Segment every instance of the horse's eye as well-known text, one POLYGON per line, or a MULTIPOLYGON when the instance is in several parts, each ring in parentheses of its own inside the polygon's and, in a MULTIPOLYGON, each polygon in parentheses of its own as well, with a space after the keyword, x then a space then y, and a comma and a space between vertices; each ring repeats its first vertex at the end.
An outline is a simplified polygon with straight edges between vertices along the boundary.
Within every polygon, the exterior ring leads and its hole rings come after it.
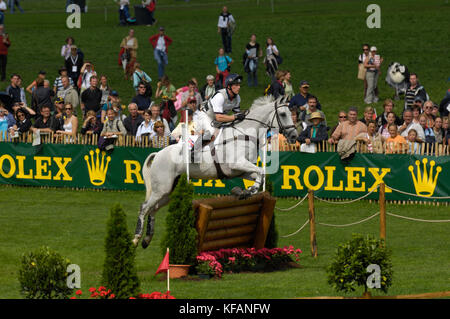
POLYGON ((281 118, 282 117, 286 117, 286 113, 285 112, 281 112, 283 113, 280 113, 281 118))

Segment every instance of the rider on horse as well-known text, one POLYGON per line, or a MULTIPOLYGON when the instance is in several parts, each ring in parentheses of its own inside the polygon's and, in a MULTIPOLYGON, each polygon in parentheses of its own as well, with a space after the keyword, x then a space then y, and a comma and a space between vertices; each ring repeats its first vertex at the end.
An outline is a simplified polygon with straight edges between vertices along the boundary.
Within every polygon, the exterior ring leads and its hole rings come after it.
POLYGON ((225 81, 225 88, 218 90, 207 102, 203 107, 202 111, 206 113, 207 117, 205 117, 209 124, 204 126, 208 127, 208 131, 204 132, 203 138, 197 140, 192 149, 191 158, 194 162, 194 155, 202 146, 202 141, 211 141, 217 134, 219 128, 225 123, 236 121, 236 120, 241 121, 245 118, 245 114, 241 113, 240 106, 240 98, 239 93, 242 80, 242 76, 233 73, 233 74, 228 75, 225 81), (228 114, 231 110, 234 114, 228 115, 228 114))

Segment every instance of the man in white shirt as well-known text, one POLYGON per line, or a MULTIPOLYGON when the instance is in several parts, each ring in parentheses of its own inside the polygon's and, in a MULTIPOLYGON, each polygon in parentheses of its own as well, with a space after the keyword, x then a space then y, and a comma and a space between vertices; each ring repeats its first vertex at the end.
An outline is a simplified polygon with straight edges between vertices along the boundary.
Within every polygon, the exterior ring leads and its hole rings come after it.
POLYGON ((223 46, 225 53, 231 53, 232 51, 231 41, 232 39, 232 28, 235 24, 235 20, 231 13, 229 13, 227 8, 228 7, 224 6, 218 20, 218 33, 221 33, 222 38, 223 46))
POLYGON ((412 129, 416 130, 417 132, 416 142, 424 142, 425 140, 425 134, 423 129, 421 125, 416 123, 412 123, 413 115, 412 110, 410 109, 406 109, 403 113, 403 120, 404 120, 403 124, 399 127, 399 131, 400 135, 406 138, 408 137, 408 132, 412 129))

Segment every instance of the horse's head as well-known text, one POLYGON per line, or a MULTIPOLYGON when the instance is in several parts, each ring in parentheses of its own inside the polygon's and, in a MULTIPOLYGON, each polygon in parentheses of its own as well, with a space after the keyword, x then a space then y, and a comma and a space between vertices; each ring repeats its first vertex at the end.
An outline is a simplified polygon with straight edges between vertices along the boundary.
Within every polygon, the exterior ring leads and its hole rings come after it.
POLYGON ((274 106, 275 110, 274 119, 272 122, 272 127, 277 128, 280 133, 284 135, 290 144, 294 144, 297 140, 298 134, 296 127, 292 120, 291 112, 289 108, 285 97, 274 101, 274 106))

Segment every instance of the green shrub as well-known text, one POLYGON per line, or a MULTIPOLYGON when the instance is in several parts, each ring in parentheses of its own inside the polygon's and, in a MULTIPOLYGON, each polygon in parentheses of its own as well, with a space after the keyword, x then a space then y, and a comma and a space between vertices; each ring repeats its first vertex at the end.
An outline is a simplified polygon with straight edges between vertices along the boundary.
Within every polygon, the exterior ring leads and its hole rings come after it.
POLYGON ((383 240, 378 240, 370 236, 363 237, 361 234, 353 234, 352 239, 344 244, 339 245, 333 263, 327 268, 328 278, 328 283, 338 291, 349 292, 355 291, 356 286, 363 286, 366 293, 368 291, 367 280, 371 273, 367 271, 367 267, 372 264, 377 264, 380 268, 380 288, 385 294, 392 283, 392 264, 390 259, 391 253, 386 247, 383 240))
POLYGON ((137 296, 139 292, 139 281, 135 264, 135 249, 132 245, 132 235, 128 232, 126 215, 121 206, 117 204, 110 209, 110 216, 107 225, 107 235, 105 241, 105 250, 106 254, 103 268, 102 279, 103 285, 107 287, 113 292, 117 299, 126 299, 132 296, 137 296))
POLYGON ((33 252, 28 253, 22 257, 21 266, 19 270, 19 280, 21 287, 21 292, 27 299, 67 299, 73 290, 67 286, 67 268, 70 263, 70 261, 48 247, 43 247, 33 252))
POLYGON ((193 195, 194 189, 192 184, 187 182, 186 173, 180 176, 178 183, 170 197, 169 209, 166 218, 166 231, 161 242, 161 251, 164 256, 168 247, 170 250, 170 264, 187 264, 191 265, 195 263, 197 254, 197 231, 195 227, 195 214, 192 205, 193 195))

